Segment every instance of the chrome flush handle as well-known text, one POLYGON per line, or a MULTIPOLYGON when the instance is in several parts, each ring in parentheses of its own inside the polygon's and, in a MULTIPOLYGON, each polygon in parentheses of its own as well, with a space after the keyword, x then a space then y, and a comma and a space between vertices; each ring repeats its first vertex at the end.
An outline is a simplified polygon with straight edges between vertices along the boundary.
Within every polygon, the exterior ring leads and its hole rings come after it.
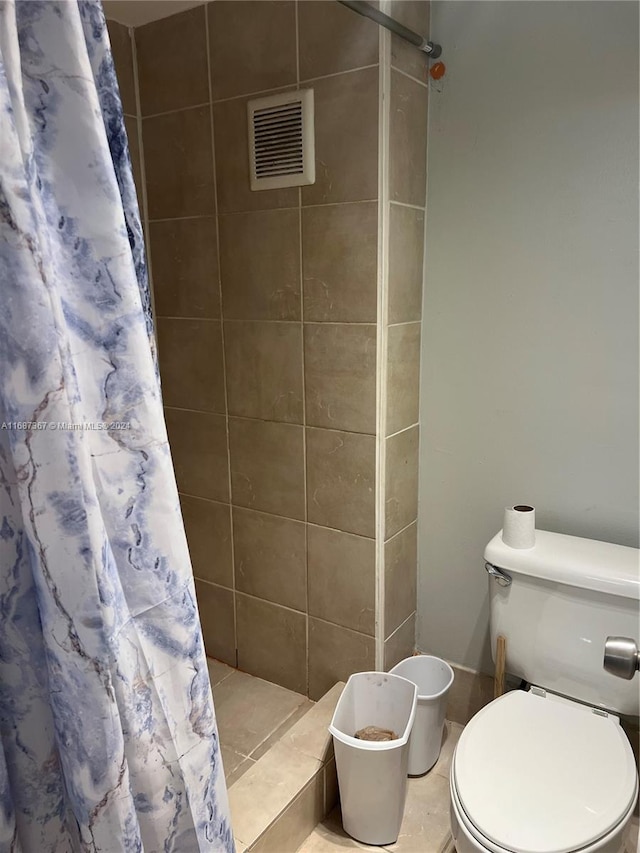
POLYGON ((606 671, 614 675, 628 680, 632 679, 636 671, 640 670, 640 654, 636 642, 631 638, 615 636, 608 636, 605 643, 603 667, 606 671))
POLYGON ((493 577, 500 586, 506 587, 511 585, 513 578, 502 569, 488 562, 485 562, 485 568, 488 574, 493 577))

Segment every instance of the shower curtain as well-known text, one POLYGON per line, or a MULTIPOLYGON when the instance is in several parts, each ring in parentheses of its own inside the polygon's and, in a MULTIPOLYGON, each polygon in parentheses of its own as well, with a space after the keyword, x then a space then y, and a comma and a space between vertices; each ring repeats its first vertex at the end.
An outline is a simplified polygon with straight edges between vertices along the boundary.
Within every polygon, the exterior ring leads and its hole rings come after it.
POLYGON ((92 0, 3 0, 0 13, 0 852, 44 853, 78 851, 192 853, 233 850, 226 789, 189 560, 163 418, 154 353, 142 235, 117 86, 101 6, 92 0))

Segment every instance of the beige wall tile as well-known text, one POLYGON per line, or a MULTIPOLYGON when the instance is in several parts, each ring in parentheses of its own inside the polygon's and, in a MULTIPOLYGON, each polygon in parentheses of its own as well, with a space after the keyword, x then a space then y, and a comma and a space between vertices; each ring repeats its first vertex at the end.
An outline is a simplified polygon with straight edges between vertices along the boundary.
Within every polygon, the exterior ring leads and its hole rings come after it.
POLYGON ((205 106, 143 119, 143 142, 149 219, 159 219, 204 215, 214 213, 214 191, 210 115, 210 108, 205 106))
POLYGON ((376 199, 378 191, 378 68, 371 68, 314 81, 315 101, 316 170, 316 184, 302 187, 302 203, 306 205, 376 199))
POLYGON ((415 81, 392 69, 391 76, 390 130, 389 153, 389 196, 391 200, 421 206, 425 206, 426 196, 427 117, 428 112, 427 89, 415 81))
POLYGON ((415 522, 385 543, 385 571, 384 576, 385 596, 384 636, 388 638, 417 608, 417 523, 415 522))
POLYGON ((304 316, 307 321, 376 322, 377 312, 377 253, 378 207, 376 202, 357 203, 304 208, 302 214, 302 243, 304 290, 304 316))
POLYGON ((230 506, 184 495, 180 495, 180 500, 183 518, 195 577, 230 588, 233 587, 233 567, 232 563, 230 506))
POLYGON ((223 301, 223 314, 225 319, 264 320, 300 320, 301 285, 300 281, 299 210, 274 210, 219 216, 221 278, 223 301))
POLYGON ((199 497, 209 498, 225 503, 229 503, 229 483, 227 441, 225 417, 221 415, 166 408, 165 415, 172 457, 177 481, 180 492, 199 497))
POLYGON ((156 323, 163 399, 166 406, 221 413, 225 414, 225 395, 221 327, 221 321, 157 318, 156 323))
POLYGON ((474 715, 494 698, 494 685, 493 678, 488 675, 457 667, 452 664, 454 671, 454 681, 449 693, 447 710, 446 714, 448 719, 463 726, 467 724, 474 715))
POLYGON ((135 32, 141 111, 144 116, 198 105, 209 101, 205 11, 204 5, 153 22, 137 28, 135 32))
POLYGON ((298 4, 300 79, 305 80, 378 63, 378 28, 375 23, 336 3, 328 3, 321 0, 307 0, 298 4))
POLYGON ((234 527, 233 533, 234 543, 236 588, 257 597, 301 611, 306 611, 307 592, 306 573, 306 536, 304 523, 235 507, 233 511, 234 527))
POLYGON ((150 242, 156 315, 160 317, 220 318, 220 304, 216 223, 214 216, 183 220, 171 220, 149 223, 150 242))
POLYGON ((308 559, 309 613, 324 620, 371 635, 375 635, 375 540, 362 537, 340 531, 308 525, 308 559))
MULTIPOLYGON (((298 188, 288 188, 273 190, 251 191, 249 179, 247 115, 247 98, 218 103, 213 107, 214 120, 216 171, 218 208, 221 213, 294 207, 298 202, 298 188)), ((240 2, 226 5, 240 6, 240 2)))
POLYGON ((296 519, 304 519, 304 472, 303 427, 288 424, 229 418, 233 504, 296 519))
POLYGON ((296 82, 296 15, 294 2, 269 2, 265 0, 245 0, 245 2, 223 2, 210 4, 208 8, 211 74, 214 99, 226 98, 285 86, 296 82))
POLYGON ((376 325, 355 324, 305 324, 305 373, 306 417, 308 425, 373 434, 376 430, 376 325))
POLYGON ((137 113, 136 102, 132 44, 129 29, 116 21, 108 20, 107 23, 112 55, 119 87, 123 112, 134 117, 137 113))
POLYGON ((233 415, 294 423, 303 423, 302 376, 302 324, 295 323, 226 321, 225 326, 225 344, 229 413, 233 415))
MULTIPOLYGON (((428 82, 428 74, 430 62, 427 55, 399 37, 392 34, 391 43, 391 63, 393 67, 398 68, 413 77, 424 82, 428 82)), ((429 38, 429 0, 393 0, 388 13, 396 20, 425 38, 429 38)))
POLYGON ((390 538, 417 518, 418 488, 418 465, 419 427, 415 426, 386 439, 386 449, 385 540, 390 538))
POLYGON ((132 167, 133 175, 141 218, 143 208, 142 201, 143 197, 142 190, 142 175, 141 168, 140 149, 138 133, 138 119, 130 116, 125 116, 124 120, 132 167))
POLYGON ((387 362, 388 366, 387 385, 386 434, 389 435, 417 423, 419 417, 420 369, 420 338, 421 328, 420 323, 390 326, 388 332, 388 349, 387 362))
POLYGON ((237 593, 237 618, 238 666, 245 671, 299 693, 306 693, 306 615, 286 608, 237 593))
POLYGON ((308 521, 322 526, 335 528, 369 537, 375 536, 375 436, 307 428, 307 473, 308 521))
POLYGON ((385 671, 389 670, 399 662, 413 654, 415 649, 415 644, 416 616, 415 613, 405 621, 384 643, 384 667, 385 671))
POLYGON ((236 649, 234 629, 234 606, 233 601, 234 593, 230 590, 196 579, 195 586, 206 653, 232 666, 236 667, 236 649))
POLYGON ((414 321, 420 321, 422 308, 423 264, 425 219, 423 211, 390 204, 389 263, 389 295, 388 320, 389 324, 414 321))
POLYGON ((265 832, 251 848, 252 853, 283 853, 283 851, 296 851, 324 816, 324 770, 320 769, 297 797, 265 832))
POLYGON ((346 681, 352 673, 360 671, 372 671, 375 666, 375 643, 374 638, 310 617, 309 622, 309 695, 311 699, 318 700, 339 681, 346 681))

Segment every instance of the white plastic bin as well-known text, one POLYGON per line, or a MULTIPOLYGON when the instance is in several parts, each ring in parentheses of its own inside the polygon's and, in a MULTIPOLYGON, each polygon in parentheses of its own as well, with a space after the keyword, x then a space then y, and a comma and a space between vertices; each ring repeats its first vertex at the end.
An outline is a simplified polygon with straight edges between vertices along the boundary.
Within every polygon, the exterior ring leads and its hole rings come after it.
POLYGON ((392 668, 390 672, 414 682, 418 689, 418 699, 415 720, 410 738, 408 772, 409 776, 419 776, 425 774, 437 761, 440 751, 448 694, 454 679, 453 670, 444 660, 428 655, 417 655, 405 659, 392 668))
POLYGON ((337 704, 329 730, 333 737, 344 830, 352 837, 366 844, 383 845, 394 843, 398 837, 405 806, 409 738, 415 715, 418 691, 415 684, 397 675, 378 672, 364 672, 351 675, 337 704), (377 742, 355 739, 354 734, 366 726, 375 726, 391 730, 400 737, 391 741, 377 742))

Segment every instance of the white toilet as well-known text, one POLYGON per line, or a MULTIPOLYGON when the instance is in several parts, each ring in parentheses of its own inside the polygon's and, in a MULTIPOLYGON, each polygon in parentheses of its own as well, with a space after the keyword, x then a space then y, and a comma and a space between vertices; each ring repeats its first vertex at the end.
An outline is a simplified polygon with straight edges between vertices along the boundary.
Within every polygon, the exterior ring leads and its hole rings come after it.
POLYGON ((484 551, 490 579, 491 641, 495 652, 497 635, 507 637, 507 672, 528 682, 528 689, 510 691, 483 708, 464 729, 453 756, 450 779, 452 836, 459 853, 623 853, 638 794, 638 773, 631 746, 617 714, 637 716, 640 711, 640 674, 627 681, 603 669, 604 643, 611 634, 640 639, 640 552, 636 549, 537 530, 535 548, 519 551, 505 546, 499 532, 484 551))

